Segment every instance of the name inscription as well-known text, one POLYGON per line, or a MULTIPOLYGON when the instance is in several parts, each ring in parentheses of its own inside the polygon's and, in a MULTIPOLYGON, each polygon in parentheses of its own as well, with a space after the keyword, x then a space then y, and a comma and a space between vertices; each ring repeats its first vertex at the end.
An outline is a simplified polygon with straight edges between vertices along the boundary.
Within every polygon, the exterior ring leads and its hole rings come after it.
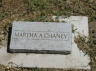
POLYGON ((55 32, 41 31, 22 31, 18 30, 20 31, 17 30, 15 31, 13 31, 13 37, 14 39, 18 38, 16 39, 21 38, 27 39, 40 40, 66 40, 66 42, 69 38, 69 33, 67 32, 55 32))

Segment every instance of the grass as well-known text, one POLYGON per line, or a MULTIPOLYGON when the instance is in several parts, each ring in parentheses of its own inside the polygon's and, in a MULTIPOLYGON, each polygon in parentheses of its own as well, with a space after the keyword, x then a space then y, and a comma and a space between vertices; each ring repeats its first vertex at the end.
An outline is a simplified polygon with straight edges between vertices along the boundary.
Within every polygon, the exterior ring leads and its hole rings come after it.
POLYGON ((96 51, 95 53, 96 49, 95 47, 96 47, 92 40, 89 38, 85 36, 81 36, 79 35, 76 39, 75 37, 75 42, 76 42, 80 50, 82 50, 82 51, 90 56, 91 62, 89 63, 90 67, 91 65, 92 71, 95 71, 96 69, 96 65, 95 67, 96 61, 96 51))
POLYGON ((4 33, 3 34, 5 37, 7 35, 9 31, 9 26, 10 28, 11 24, 10 22, 6 22, 3 26, 4 33))
MULTIPOLYGON (((9 27, 13 26, 12 25, 12 21, 16 20, 21 21, 21 20, 26 21, 30 21, 35 22, 33 21, 42 22, 59 22, 58 20, 58 16, 57 19, 54 21, 52 18, 53 15, 59 16, 63 15, 61 16, 75 16, 73 15, 80 16, 88 16, 89 20, 89 27, 90 27, 92 22, 95 22, 96 22, 96 0, 69 0, 71 1, 67 0, 0 0, 0 25, 3 21, 3 26, 2 24, 3 29, 0 28, 0 30, 4 32, 3 34, 5 38, 4 40, 7 40, 6 36, 7 37, 8 35, 9 27)), ((94 39, 90 37, 92 36, 88 37, 90 38, 84 36, 78 36, 78 38, 75 38, 75 41, 78 45, 80 49, 90 56, 91 62, 88 64, 90 64, 92 69, 90 70, 92 71, 96 71, 96 47, 95 43, 96 43, 94 39), (87 38, 90 40, 86 41, 87 38)), ((56 69, 51 70, 49 69, 36 69, 38 68, 33 69, 17 68, 5 66, 1 65, 0 67, 1 71, 9 71, 7 70, 12 71, 56 71, 56 69)), ((69 71, 79 71, 81 70, 77 70, 69 69, 69 71)), ((71 28, 73 28, 72 31, 75 32, 74 26, 71 28)), ((90 35, 94 35, 95 37, 95 33, 94 33, 90 35)), ((64 71, 68 71, 68 69, 66 70, 62 70, 64 71)), ((94 23, 95 26, 96 23, 94 23)), ((83 70, 82 70, 80 71, 85 71, 83 70)), ((94 27, 93 25, 92 27, 94 27)), ((1 39, 0 41, 2 41, 1 39)))

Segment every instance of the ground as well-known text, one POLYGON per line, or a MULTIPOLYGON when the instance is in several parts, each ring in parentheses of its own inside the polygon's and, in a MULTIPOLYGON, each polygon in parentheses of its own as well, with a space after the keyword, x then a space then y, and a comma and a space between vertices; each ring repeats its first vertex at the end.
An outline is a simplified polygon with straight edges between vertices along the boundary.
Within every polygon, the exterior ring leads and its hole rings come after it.
MULTIPOLYGON (((95 30, 96 24, 96 0, 0 0, 0 45, 5 46, 7 42, 4 41, 8 40, 8 35, 9 27, 13 26, 12 25, 12 22, 15 20, 22 21, 20 20, 27 21, 35 21, 52 22, 54 21, 50 18, 54 15, 59 16, 63 15, 64 16, 86 16, 88 17, 89 33, 89 38, 90 40, 86 43, 84 42, 85 38, 85 37, 78 36, 80 37, 78 38, 76 38, 76 43, 78 43, 79 48, 85 52, 90 56, 91 62, 89 63, 91 66, 91 70, 89 71, 96 71, 96 28, 95 30), (89 47, 85 48, 81 45, 86 45, 89 47), (83 40, 83 44, 82 42, 83 40)), ((0 65, 0 71, 51 71, 50 69, 33 69, 17 68, 0 65)), ((65 70, 62 71, 88 71, 86 70, 78 70, 69 69, 65 70)), ((56 70, 56 69, 52 69, 52 71, 57 71, 56 70)), ((58 21, 59 20, 55 21, 58 22, 58 21)))

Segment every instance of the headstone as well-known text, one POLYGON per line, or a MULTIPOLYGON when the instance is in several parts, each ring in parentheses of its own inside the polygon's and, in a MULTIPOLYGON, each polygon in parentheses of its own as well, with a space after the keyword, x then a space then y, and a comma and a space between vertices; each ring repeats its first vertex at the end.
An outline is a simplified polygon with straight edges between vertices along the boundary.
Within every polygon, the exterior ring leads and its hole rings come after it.
POLYGON ((71 53, 71 36, 72 32, 71 25, 70 23, 60 23, 44 22, 28 22, 14 21, 13 24, 12 28, 12 32, 10 46, 10 51, 13 52, 25 52, 40 53, 50 53, 63 54, 67 54, 71 53))

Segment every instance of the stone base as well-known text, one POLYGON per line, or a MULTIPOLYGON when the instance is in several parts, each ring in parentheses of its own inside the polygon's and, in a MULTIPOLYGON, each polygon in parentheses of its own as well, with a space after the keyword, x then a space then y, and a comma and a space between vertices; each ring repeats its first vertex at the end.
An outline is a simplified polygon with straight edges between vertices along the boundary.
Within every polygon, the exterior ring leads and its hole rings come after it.
MULTIPOLYGON (((90 64, 89 66, 90 61, 90 57, 86 54, 84 53, 80 50, 79 49, 77 45, 74 41, 74 37, 78 36, 78 34, 76 33, 72 33, 72 50, 71 54, 67 55, 53 54, 41 54, 27 53, 29 54, 25 53, 8 53, 7 51, 7 47, 4 47, 0 46, 1 47, 0 52, 0 64, 6 65, 7 66, 10 62, 13 63, 12 66, 19 67, 35 68, 49 68, 64 69, 68 68, 77 69, 90 69, 90 64)), ((71 16, 71 17, 63 19, 60 18, 60 21, 63 21, 61 20, 72 23, 75 27, 73 27, 77 29, 76 31, 80 33, 80 35, 88 36, 88 18, 83 16, 71 16)))

